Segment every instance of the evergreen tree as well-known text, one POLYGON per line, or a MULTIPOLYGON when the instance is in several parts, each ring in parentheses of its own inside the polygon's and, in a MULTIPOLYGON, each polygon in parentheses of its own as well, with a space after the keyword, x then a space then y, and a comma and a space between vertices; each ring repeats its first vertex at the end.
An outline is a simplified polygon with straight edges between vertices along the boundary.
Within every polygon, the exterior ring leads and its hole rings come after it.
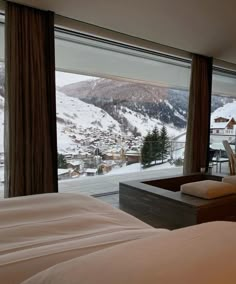
POLYGON ((58 152, 58 168, 67 168, 67 163, 65 158, 63 154, 59 154, 58 152))
POLYGON ((151 149, 152 155, 151 153, 152 161, 155 161, 155 165, 157 163, 157 159, 158 161, 161 157, 161 153, 160 138, 159 132, 157 127, 155 127, 152 132, 151 137, 151 149))
POLYGON ((163 164, 164 160, 165 159, 166 159, 168 154, 168 150, 170 146, 170 144, 168 136, 166 126, 165 128, 164 124, 161 130, 160 137, 160 143, 161 159, 163 164))
POLYGON ((152 149, 150 145, 150 143, 152 135, 151 135, 149 131, 148 133, 144 138, 143 147, 142 145, 141 154, 141 162, 144 167, 149 166, 150 166, 150 165, 152 161, 152 149))

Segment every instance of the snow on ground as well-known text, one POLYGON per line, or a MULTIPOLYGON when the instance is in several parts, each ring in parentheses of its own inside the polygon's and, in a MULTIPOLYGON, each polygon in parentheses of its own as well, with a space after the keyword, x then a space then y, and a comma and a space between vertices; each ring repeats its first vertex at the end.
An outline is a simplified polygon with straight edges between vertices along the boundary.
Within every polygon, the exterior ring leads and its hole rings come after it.
POLYGON ((143 171, 158 170, 172 168, 176 166, 174 165, 172 165, 168 162, 161 164, 152 166, 152 167, 147 168, 143 169, 141 163, 136 163, 126 166, 125 166, 118 168, 114 168, 108 173, 105 175, 115 175, 131 173, 143 171))
POLYGON ((224 106, 217 109, 211 114, 211 120, 213 120, 218 117, 231 118, 233 118, 232 117, 236 119, 236 99, 234 102, 225 104, 224 106))
MULTIPOLYGON (((123 107, 122 110, 119 111, 119 115, 124 117, 131 123, 133 127, 137 127, 138 131, 144 136, 148 134, 147 133, 153 131, 154 127, 158 127, 159 131, 162 128, 163 124, 160 120, 154 118, 150 118, 147 114, 146 116, 140 113, 133 111, 127 107, 123 107)), ((179 134, 179 130, 177 129, 172 125, 165 124, 169 137, 174 137, 179 134)))
POLYGON ((172 158, 175 160, 180 159, 184 159, 185 148, 183 145, 182 147, 177 149, 174 151, 173 150, 172 158))
POLYGON ((69 97, 64 94, 60 92, 57 92, 57 117, 58 121, 57 125, 58 135, 58 150, 62 152, 65 148, 72 147, 76 147, 76 143, 73 142, 73 135, 75 135, 77 139, 85 138, 86 128, 90 133, 89 128, 99 129, 102 131, 107 131, 111 129, 116 133, 120 133, 121 131, 119 123, 115 120, 107 113, 101 109, 93 105, 84 102, 77 98, 69 97))
POLYGON ((91 104, 88 104, 76 98, 66 96, 66 95, 60 92, 57 92, 57 117, 65 120, 68 126, 69 125, 73 124, 78 127, 80 126, 85 129, 90 127, 94 125, 97 126, 94 128, 99 128, 103 130, 108 130, 112 127, 114 131, 120 131, 119 123, 115 120, 108 114, 101 109, 91 104))

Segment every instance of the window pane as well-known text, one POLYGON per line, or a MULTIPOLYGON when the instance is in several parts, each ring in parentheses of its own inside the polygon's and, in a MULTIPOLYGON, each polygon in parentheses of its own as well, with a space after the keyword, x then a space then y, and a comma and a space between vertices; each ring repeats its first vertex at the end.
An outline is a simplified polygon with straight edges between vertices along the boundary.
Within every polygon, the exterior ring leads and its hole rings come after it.
POLYGON ((228 142, 233 152, 235 152, 236 146, 235 142, 236 134, 236 92, 235 94, 236 86, 236 74, 229 74, 226 72, 214 71, 213 78, 213 92, 211 110, 210 142, 210 157, 209 155, 210 162, 213 172, 229 174, 229 157, 227 153, 223 144, 224 140, 228 142))
POLYGON ((56 32, 56 65, 58 70, 66 70, 70 73, 56 71, 57 93, 58 169, 60 191, 74 191, 78 190, 86 194, 98 194, 116 191, 119 189, 119 182, 140 178, 174 175, 182 173, 182 168, 184 156, 186 124, 188 101, 188 92, 190 69, 190 63, 175 60, 121 47, 77 37, 56 32))

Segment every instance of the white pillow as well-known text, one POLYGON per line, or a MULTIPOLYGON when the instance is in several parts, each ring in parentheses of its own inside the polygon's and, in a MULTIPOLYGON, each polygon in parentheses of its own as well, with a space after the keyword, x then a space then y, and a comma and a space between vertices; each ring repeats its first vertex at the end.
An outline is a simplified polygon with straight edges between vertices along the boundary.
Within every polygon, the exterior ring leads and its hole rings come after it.
POLYGON ((232 186, 234 185, 228 183, 209 180, 204 180, 202 181, 194 182, 181 185, 181 192, 190 195, 198 197, 205 199, 213 199, 215 198, 224 196, 234 194, 236 193, 236 186, 232 186))
POLYGON ((232 184, 236 185, 236 175, 232 175, 234 176, 227 176, 222 179, 223 182, 232 184))

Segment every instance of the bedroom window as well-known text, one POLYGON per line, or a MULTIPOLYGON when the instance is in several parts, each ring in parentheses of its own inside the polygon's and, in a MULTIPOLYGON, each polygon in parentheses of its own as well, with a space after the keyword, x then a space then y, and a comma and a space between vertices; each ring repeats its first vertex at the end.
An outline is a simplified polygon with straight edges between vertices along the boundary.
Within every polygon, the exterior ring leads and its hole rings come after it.
POLYGON ((228 142, 233 151, 236 152, 236 86, 236 72, 217 68, 214 68, 213 76, 212 91, 211 117, 210 134, 210 143, 209 147, 210 151, 210 156, 209 158, 211 167, 213 167, 213 171, 218 173, 229 174, 228 157, 227 153, 223 144, 224 139, 228 142))
POLYGON ((56 48, 57 120, 58 152, 58 175, 60 191, 72 191, 78 189, 84 193, 91 194, 99 194, 117 191, 120 181, 135 179, 147 176, 175 175, 181 173, 184 156, 186 124, 188 105, 188 92, 190 76, 190 61, 185 59, 179 59, 149 51, 144 51, 138 48, 94 38, 62 30, 56 29, 56 48))
POLYGON ((5 75, 4 54, 4 17, 1 13, 0 16, 0 198, 4 197, 3 196, 4 188, 4 147, 3 149, 4 141, 4 103, 5 83, 5 75))

